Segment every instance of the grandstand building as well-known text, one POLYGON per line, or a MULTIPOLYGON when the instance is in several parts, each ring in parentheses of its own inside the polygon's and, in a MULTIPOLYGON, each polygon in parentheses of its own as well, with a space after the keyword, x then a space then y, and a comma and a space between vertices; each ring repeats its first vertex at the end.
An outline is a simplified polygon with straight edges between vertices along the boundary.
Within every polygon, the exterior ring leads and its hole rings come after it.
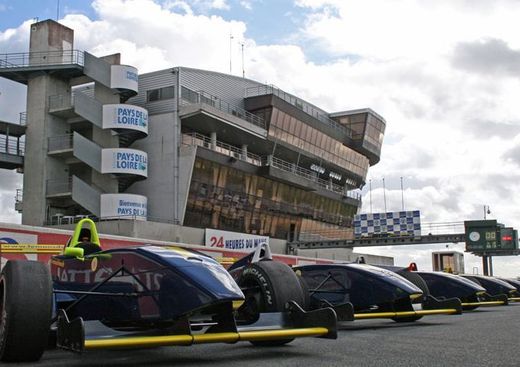
POLYGON ((17 204, 22 213, 22 223, 37 226, 68 226, 85 216, 100 218, 102 231, 146 238, 159 237, 201 243, 205 228, 264 236, 285 241, 317 237, 337 237, 337 232, 353 238, 352 219, 361 207, 360 188, 364 185, 369 167, 379 162, 386 121, 370 108, 329 113, 307 101, 276 87, 238 76, 184 67, 175 67, 139 75, 136 67, 120 64, 119 54, 100 57, 74 49, 73 30, 51 20, 31 25, 29 53, 4 55, 0 56, 0 76, 27 85, 27 106, 23 124, 13 124, 10 145, 17 147, 7 168, 23 167, 24 178, 23 193, 17 204))

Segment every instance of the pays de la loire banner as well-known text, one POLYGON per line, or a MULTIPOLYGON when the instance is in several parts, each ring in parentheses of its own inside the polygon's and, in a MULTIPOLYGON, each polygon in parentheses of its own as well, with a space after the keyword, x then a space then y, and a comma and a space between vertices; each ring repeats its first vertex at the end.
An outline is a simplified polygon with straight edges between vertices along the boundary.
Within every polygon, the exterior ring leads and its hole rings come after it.
POLYGON ((234 250, 241 250, 252 251, 263 244, 269 244, 269 237, 267 236, 253 235, 234 232, 209 229, 205 229, 205 244, 207 247, 234 250))
POLYGON ((102 162, 101 173, 116 173, 140 175, 140 176, 147 177, 147 165, 148 157, 147 153, 139 150, 126 148, 106 148, 102 150, 102 162))
POLYGON ((145 196, 133 194, 101 194, 100 211, 101 218, 115 218, 133 220, 147 220, 147 199, 145 196))
POLYGON ((110 128, 113 129, 127 129, 141 131, 148 134, 148 111, 142 107, 125 104, 108 104, 103 106, 103 128, 106 129, 110 128))
POLYGON ((138 70, 134 67, 127 65, 111 65, 111 74, 110 87, 116 89, 125 89, 132 90, 136 92, 138 91, 138 70))

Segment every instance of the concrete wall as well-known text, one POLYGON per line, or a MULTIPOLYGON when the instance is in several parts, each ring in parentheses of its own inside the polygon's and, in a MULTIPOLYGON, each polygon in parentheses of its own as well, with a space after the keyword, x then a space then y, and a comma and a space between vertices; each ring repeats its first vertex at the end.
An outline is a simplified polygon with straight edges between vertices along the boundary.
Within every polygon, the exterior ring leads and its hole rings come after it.
MULTIPOLYGON (((205 229, 188 227, 163 223, 142 222, 138 221, 119 220, 115 221, 100 222, 97 226, 99 232, 132 237, 155 240, 177 242, 198 245, 204 245, 205 237, 205 229)), ((377 265, 393 265, 394 261, 393 257, 382 256, 353 252, 352 249, 323 249, 321 250, 298 250, 297 255, 306 257, 328 259, 347 262, 354 261, 360 256, 364 256, 366 263, 377 265)), ((269 242, 272 252, 276 254, 286 254, 286 241, 284 240, 270 238, 269 242)))
POLYGON ((151 220, 174 220, 174 211, 173 207, 176 200, 176 196, 174 192, 174 170, 176 150, 176 135, 174 121, 174 113, 165 113, 149 116, 149 134, 146 138, 139 140, 132 144, 132 148, 136 149, 140 149, 148 153, 148 179, 134 183, 126 192, 143 195, 148 198, 148 215, 151 220))
MULTIPOLYGON (((63 123, 61 118, 48 114, 48 106, 49 96, 58 94, 70 95, 70 91, 67 83, 51 76, 43 75, 29 79, 27 91, 27 120, 25 160, 24 167, 24 207, 22 219, 22 224, 37 225, 44 225, 48 210, 45 198, 47 179, 67 181, 68 176, 68 168, 64 161, 47 155, 49 137, 67 134, 68 125, 63 123)), ((56 214, 49 211, 49 215, 56 214)))

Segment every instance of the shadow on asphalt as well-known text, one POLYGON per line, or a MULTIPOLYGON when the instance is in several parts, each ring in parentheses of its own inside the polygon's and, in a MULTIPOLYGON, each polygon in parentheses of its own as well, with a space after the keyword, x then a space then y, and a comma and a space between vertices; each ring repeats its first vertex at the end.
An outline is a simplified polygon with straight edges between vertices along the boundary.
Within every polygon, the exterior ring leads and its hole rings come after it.
POLYGON ((399 328, 414 328, 433 327, 437 326, 444 327, 450 323, 448 322, 429 322, 419 321, 404 323, 388 322, 370 323, 366 323, 362 321, 356 321, 348 323, 344 322, 338 324, 338 330, 342 331, 346 330, 350 331, 361 330, 366 330, 385 329, 390 328, 394 329, 399 328))
POLYGON ((119 350, 92 351, 81 354, 75 354, 59 350, 47 351, 38 365, 45 366, 126 366, 172 366, 176 365, 189 366, 225 366, 230 359, 235 360, 240 359, 244 364, 263 361, 267 364, 279 364, 284 361, 297 360, 313 355, 312 351, 302 352, 301 348, 294 348, 290 345, 275 347, 255 347, 248 344, 221 344, 219 347, 215 346, 210 354, 206 349, 202 354, 196 346, 190 347, 164 347, 123 351, 119 350))

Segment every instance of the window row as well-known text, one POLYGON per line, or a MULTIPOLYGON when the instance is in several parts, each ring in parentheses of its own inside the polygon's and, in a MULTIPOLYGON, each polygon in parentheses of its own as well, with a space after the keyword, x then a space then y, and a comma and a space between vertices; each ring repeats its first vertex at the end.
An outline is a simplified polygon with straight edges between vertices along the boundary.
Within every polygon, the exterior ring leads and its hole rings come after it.
POLYGON ((325 160, 354 173, 364 179, 366 176, 368 168, 368 158, 346 146, 341 142, 318 130, 275 108, 273 108, 269 134, 273 137, 320 157, 325 160))

